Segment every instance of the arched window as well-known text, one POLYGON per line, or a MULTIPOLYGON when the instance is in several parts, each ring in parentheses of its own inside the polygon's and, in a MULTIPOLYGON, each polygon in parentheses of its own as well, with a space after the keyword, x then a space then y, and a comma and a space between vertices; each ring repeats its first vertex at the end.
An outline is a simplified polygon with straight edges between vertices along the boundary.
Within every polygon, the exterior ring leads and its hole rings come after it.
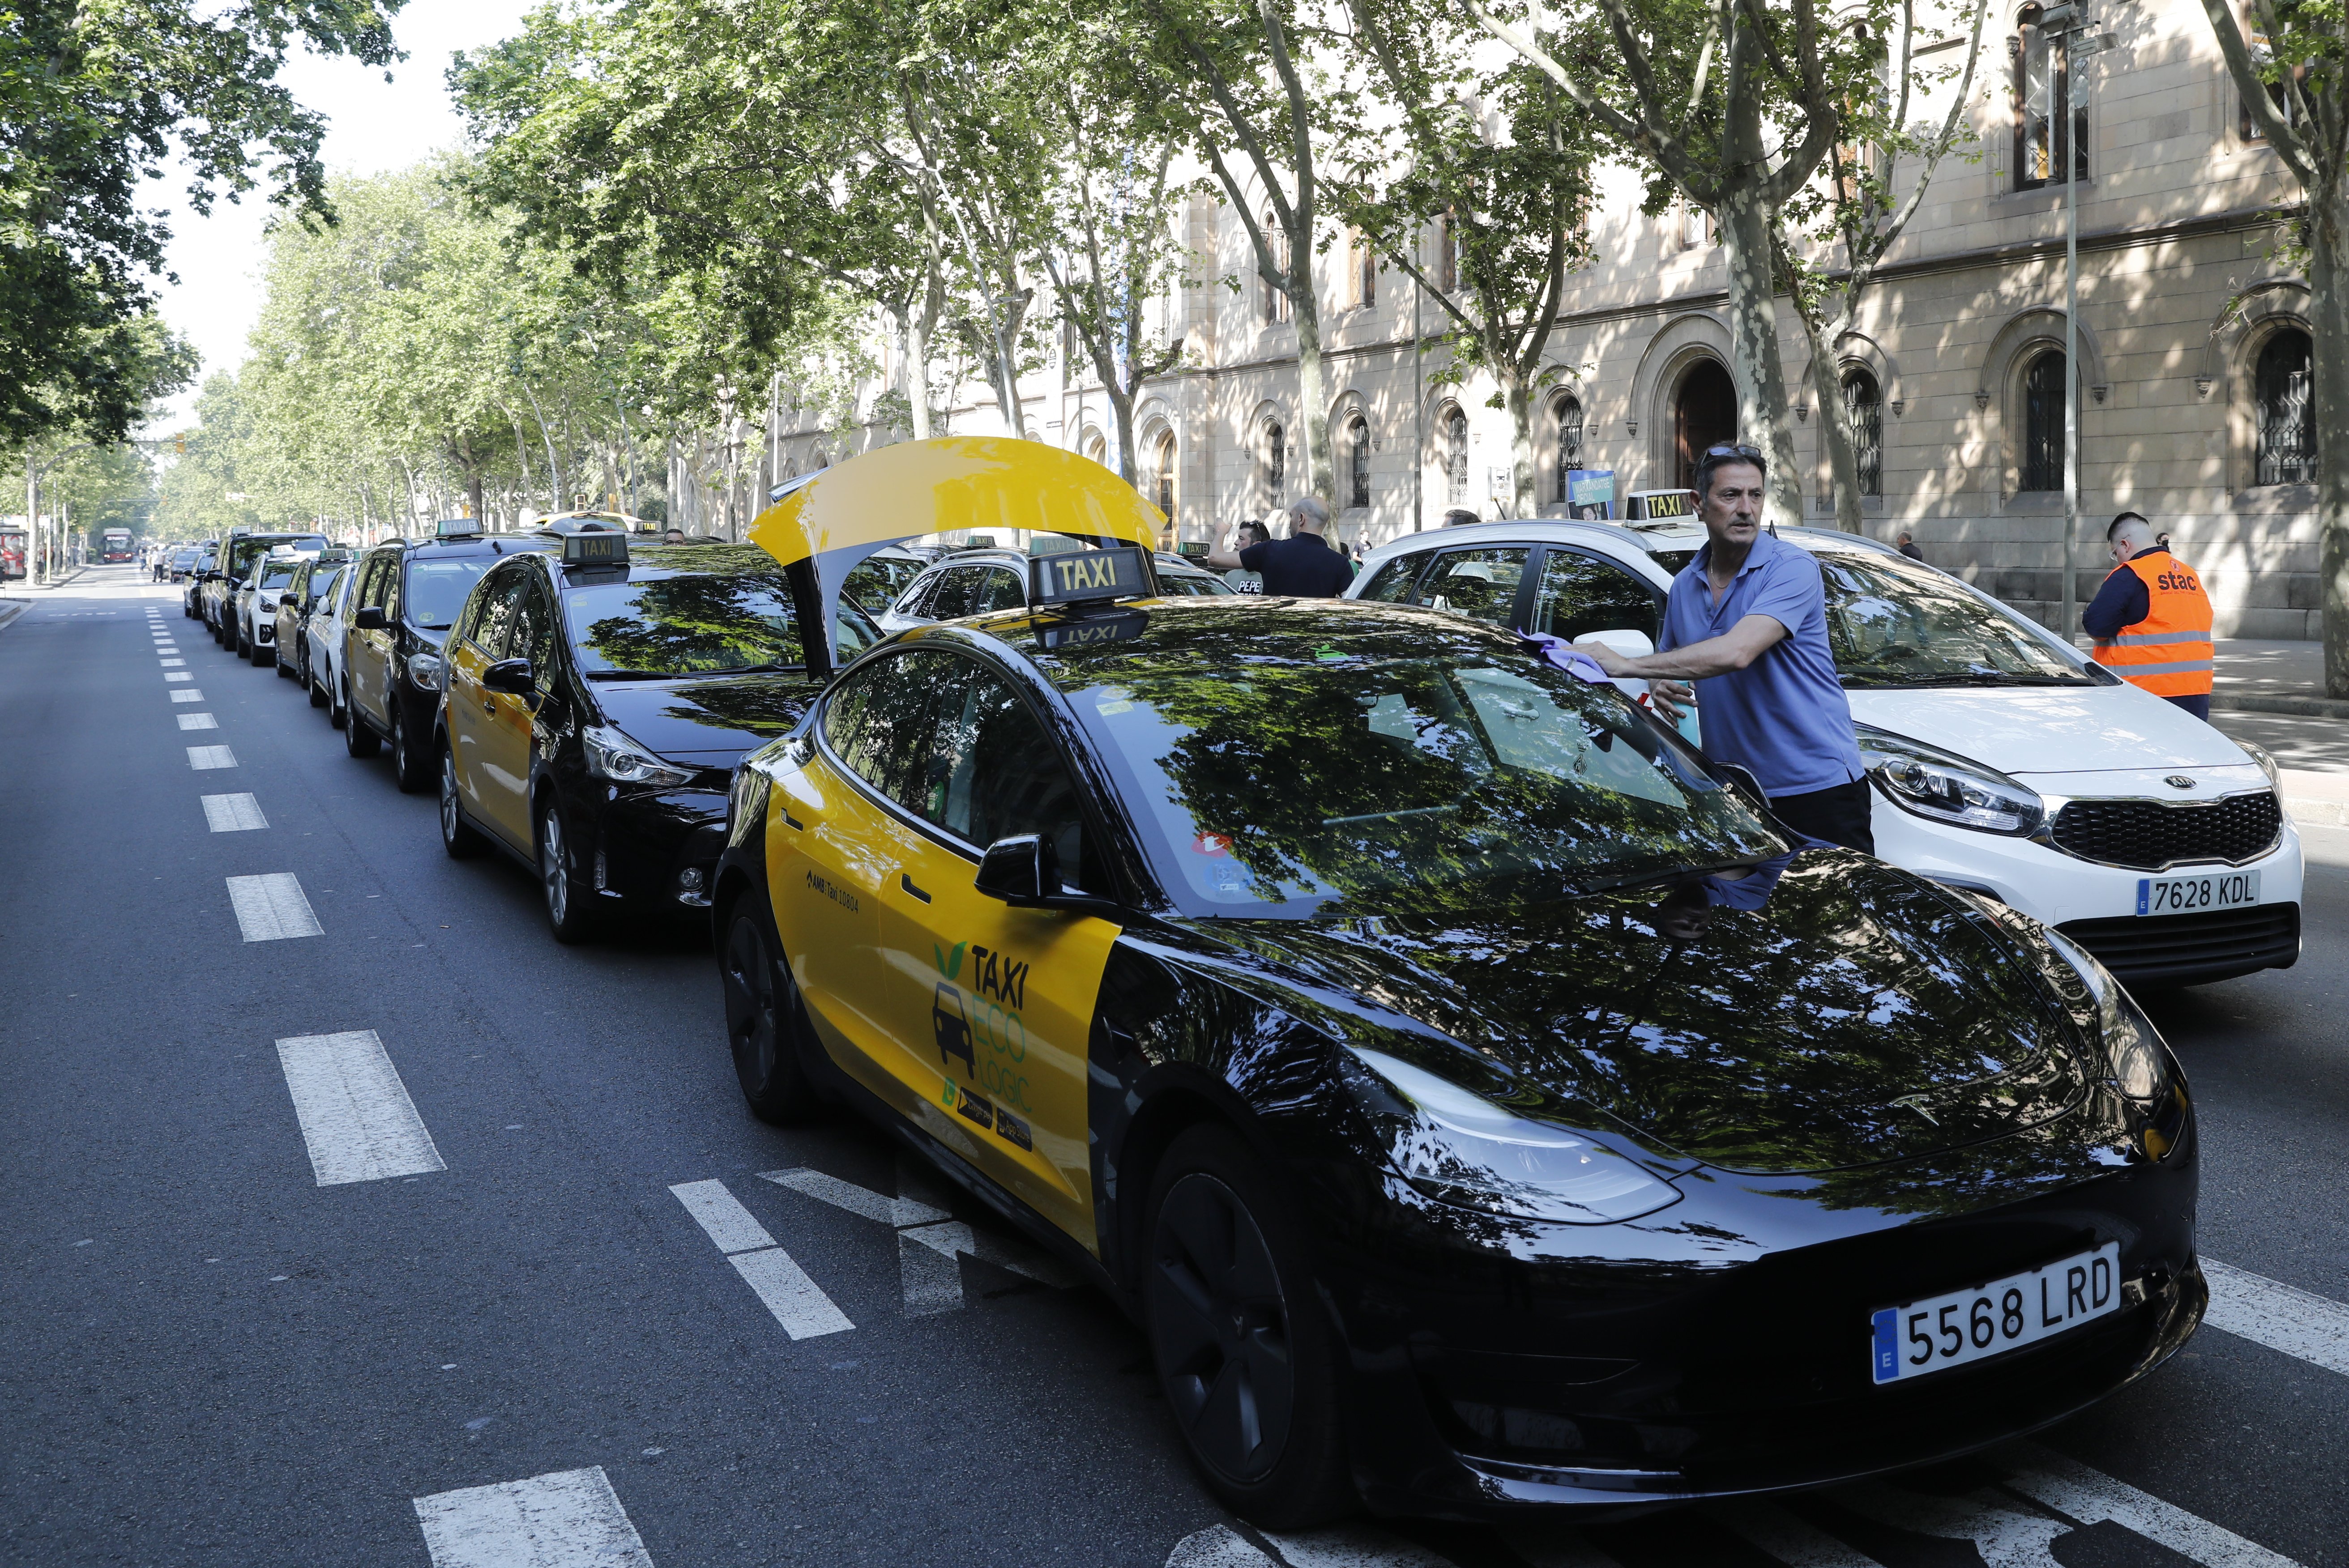
POLYGON ((1349 507, 1366 508, 1371 505, 1371 449, 1369 428, 1365 418, 1357 412, 1350 420, 1347 427, 1350 462, 1349 507))
POLYGON ((1554 405, 1557 428, 1555 500, 1559 502, 1570 500, 1568 473, 1583 467, 1584 413, 1580 403, 1572 397, 1561 397, 1554 405))
POLYGON ((1105 438, 1098 431, 1087 435, 1083 439, 1081 448, 1082 455, 1092 461, 1105 465, 1107 453, 1105 438))
POLYGON ((2063 487, 2064 465, 2065 359, 2060 350, 2044 352, 2028 365, 2023 381, 2023 410, 2019 490, 2025 491, 2060 490, 2063 487))
POLYGON ((1444 421, 1447 505, 1465 508, 1469 503, 1469 427, 1465 413, 1455 407, 1449 410, 1444 421))
POLYGON ((1154 453, 1155 496, 1158 506, 1165 515, 1171 528, 1176 520, 1175 471, 1176 443, 1173 431, 1166 431, 1157 441, 1154 453))
POLYGON ((2067 156, 2074 174, 2084 180, 2087 175, 2085 113, 2071 108, 2063 46, 2041 23, 2042 9, 2034 4, 2021 11, 2016 35, 2009 39, 2013 119, 2013 187, 2019 190, 2064 182, 2067 156))
POLYGON ((1854 451, 1858 491, 1862 496, 1882 496, 1882 422, 1880 392, 1874 376, 1866 369, 1856 366, 1847 370, 1842 380, 1843 401, 1854 451))
POLYGON ((1278 420, 1268 420, 1263 428, 1260 459, 1268 511, 1276 511, 1285 504, 1286 443, 1283 427, 1278 420))
MULTIPOLYGON (((1285 231, 1280 228, 1273 211, 1268 205, 1262 213, 1261 225, 1265 239, 1273 257, 1275 266, 1285 281, 1289 271, 1289 250, 1285 231)), ((1284 288, 1278 287, 1259 273, 1263 320, 1269 325, 1288 321, 1292 315, 1291 302, 1284 288)))
POLYGON ((2259 354, 2254 378, 2256 440, 2255 485, 2314 482, 2316 476, 2315 427, 2312 415, 2312 342, 2308 333, 2286 329, 2271 337, 2259 354))

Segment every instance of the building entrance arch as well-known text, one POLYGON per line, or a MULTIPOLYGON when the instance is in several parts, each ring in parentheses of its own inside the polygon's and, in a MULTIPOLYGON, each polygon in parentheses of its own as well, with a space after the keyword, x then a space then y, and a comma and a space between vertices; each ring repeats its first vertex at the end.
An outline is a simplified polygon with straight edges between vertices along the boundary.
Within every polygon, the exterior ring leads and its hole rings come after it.
POLYGON ((1717 360, 1706 356, 1691 363, 1675 390, 1673 401, 1676 486, 1692 488, 1696 461, 1709 447, 1736 439, 1738 417, 1736 387, 1727 369, 1717 360))

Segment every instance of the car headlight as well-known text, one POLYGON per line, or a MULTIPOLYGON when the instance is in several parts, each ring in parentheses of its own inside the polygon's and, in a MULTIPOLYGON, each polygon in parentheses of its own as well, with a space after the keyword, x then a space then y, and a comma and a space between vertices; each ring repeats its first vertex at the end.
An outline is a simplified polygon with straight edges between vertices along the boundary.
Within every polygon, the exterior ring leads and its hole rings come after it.
POLYGON ((264 596, 259 599, 259 606, 263 611, 274 614, 279 602, 274 598, 264 596))
POLYGON ((2046 927, 2042 934, 2078 974, 2095 1008, 2101 1044, 2114 1084, 2125 1097, 2142 1105, 2150 1104, 2162 1091, 2169 1077, 2168 1054, 2156 1029, 2122 986, 2093 955, 2057 931, 2046 927))
POLYGON ((411 655, 408 662, 409 676, 419 689, 433 691, 442 691, 446 667, 441 657, 432 654, 419 653, 411 655))
POLYGON ((1401 1106, 1370 1106, 1390 1128, 1390 1159, 1415 1188, 1441 1202, 1521 1218, 1583 1224, 1619 1222, 1654 1212, 1680 1200, 1682 1192, 1626 1158, 1563 1126, 1526 1118, 1386 1053, 1353 1047, 1351 1054, 1390 1090, 1401 1106))
POLYGON ((2044 804, 2038 794, 1999 771, 1953 754, 1866 725, 1855 725, 1855 736, 1869 775, 1897 805, 1916 815, 1985 832, 2022 837, 2036 830, 2044 818, 2044 804))
POLYGON ((2279 794, 2282 791, 2280 766, 2272 755, 2261 746, 2246 740, 2237 740, 2236 744, 2258 765, 2279 794))
POLYGON ((665 787, 678 787, 689 783, 693 776, 691 769, 680 769, 656 757, 618 730, 609 727, 589 727, 582 732, 588 770, 592 775, 616 782, 650 784, 665 787))

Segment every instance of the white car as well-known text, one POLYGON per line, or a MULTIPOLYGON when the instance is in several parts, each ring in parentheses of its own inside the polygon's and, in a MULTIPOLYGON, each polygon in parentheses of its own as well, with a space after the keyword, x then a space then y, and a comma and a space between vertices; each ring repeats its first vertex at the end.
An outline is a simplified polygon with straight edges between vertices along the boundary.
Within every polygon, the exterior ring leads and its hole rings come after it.
MULTIPOLYGON (((911 626, 1026 606, 1030 553, 1018 550, 981 548, 959 550, 923 570, 875 619, 885 633, 893 634, 911 626)), ((1177 555, 1154 552, 1154 563, 1161 593, 1167 596, 1216 596, 1232 592, 1223 580, 1177 555)))
MULTIPOLYGON (((1824 530, 1786 529, 1778 537, 1817 556, 1826 584, 1830 641, 1873 787, 1872 828, 1878 857, 1944 883, 1988 895, 2063 931, 2134 986, 2200 983, 2294 964, 2299 953, 2303 857, 2295 829, 2282 809, 2273 758, 2098 667, 2054 634, 1957 579, 1868 540, 1824 530)), ((1546 521, 1504 521, 1406 535, 1370 555, 1346 595, 1361 601, 1418 603, 1568 639, 1604 630, 1655 634, 1671 581, 1705 542, 1703 529, 1684 520, 1644 525, 1546 521)))
POLYGON ((339 730, 348 722, 348 691, 345 651, 346 615, 358 574, 356 558, 341 570, 328 595, 313 609, 302 633, 307 641, 312 705, 327 707, 329 724, 339 730))

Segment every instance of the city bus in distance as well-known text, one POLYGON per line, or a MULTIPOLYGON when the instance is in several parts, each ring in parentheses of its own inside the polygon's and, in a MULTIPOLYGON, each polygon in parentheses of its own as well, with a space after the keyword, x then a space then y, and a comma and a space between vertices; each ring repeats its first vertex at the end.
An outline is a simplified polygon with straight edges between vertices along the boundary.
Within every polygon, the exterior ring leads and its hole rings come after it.
POLYGON ((0 527, 0 580, 25 578, 27 573, 27 532, 24 528, 13 527, 0 527))
POLYGON ((134 557, 133 539, 129 530, 122 528, 110 528, 102 531, 102 560, 106 564, 129 562, 134 557))

